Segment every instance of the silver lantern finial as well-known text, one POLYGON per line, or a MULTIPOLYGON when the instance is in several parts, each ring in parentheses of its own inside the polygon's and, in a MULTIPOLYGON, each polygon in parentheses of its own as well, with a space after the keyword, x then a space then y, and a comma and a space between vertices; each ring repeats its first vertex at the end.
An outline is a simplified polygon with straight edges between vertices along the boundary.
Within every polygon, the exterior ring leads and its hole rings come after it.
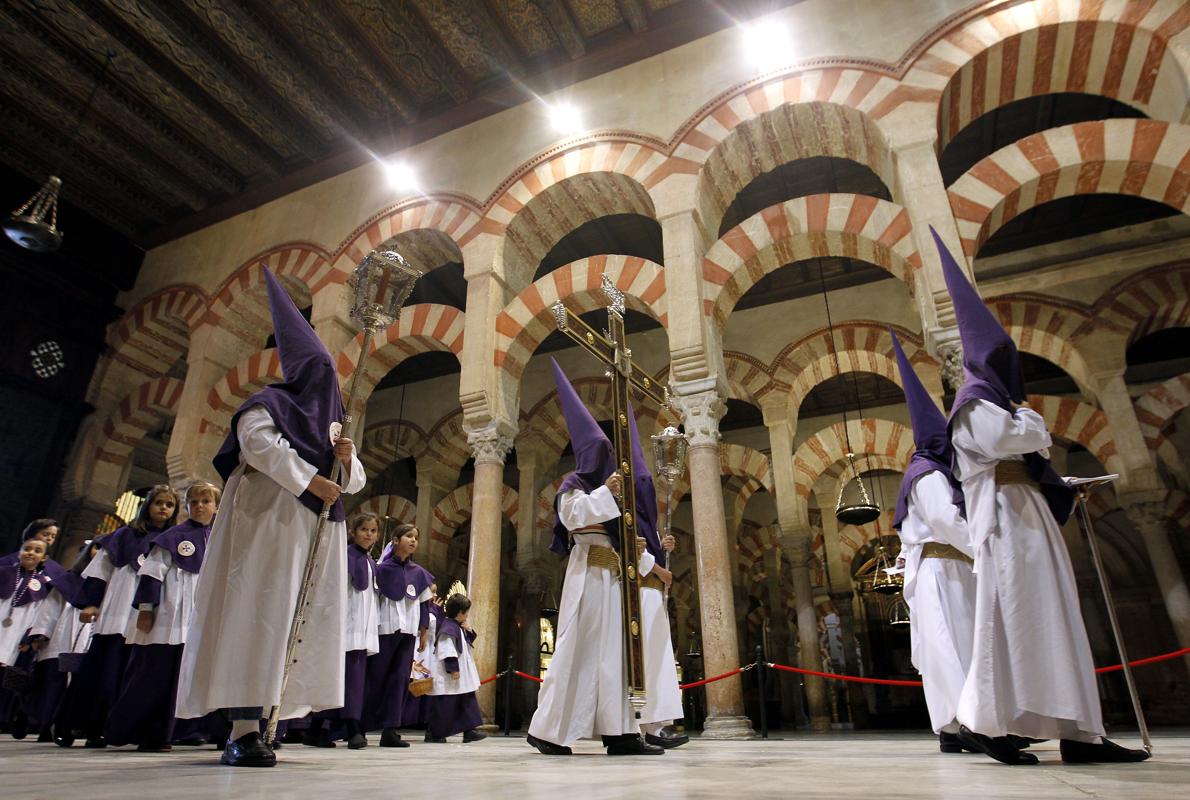
POLYGON ((401 308, 408 299, 416 281, 423 273, 411 265, 396 250, 375 250, 365 257, 354 272, 352 305, 350 309, 350 315, 354 323, 363 329, 375 331, 390 326, 399 316, 401 308))

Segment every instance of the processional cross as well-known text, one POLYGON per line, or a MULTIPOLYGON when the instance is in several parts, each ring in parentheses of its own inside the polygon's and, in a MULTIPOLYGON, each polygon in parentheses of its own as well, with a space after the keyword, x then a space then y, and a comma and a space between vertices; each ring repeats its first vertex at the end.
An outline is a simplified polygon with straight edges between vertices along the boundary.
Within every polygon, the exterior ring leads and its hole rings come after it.
POLYGON ((558 330, 610 368, 608 374, 612 381, 613 409, 613 445, 615 458, 622 476, 622 511, 619 521, 619 552, 622 599, 622 614, 627 692, 630 702, 638 712, 644 705, 646 689, 644 671, 640 606, 640 590, 636 549, 637 527, 632 451, 629 420, 630 408, 630 391, 634 389, 663 407, 669 406, 668 388, 658 388, 646 372, 632 360, 624 327, 625 295, 604 274, 600 288, 609 299, 607 332, 599 333, 559 301, 552 306, 558 330))

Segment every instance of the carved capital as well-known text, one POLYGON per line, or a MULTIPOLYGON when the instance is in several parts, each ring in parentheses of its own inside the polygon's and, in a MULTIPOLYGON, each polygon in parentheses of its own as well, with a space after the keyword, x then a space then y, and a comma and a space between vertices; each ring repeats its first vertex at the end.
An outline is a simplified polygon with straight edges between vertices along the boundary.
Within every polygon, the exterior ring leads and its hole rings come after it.
POLYGON ((1156 501, 1140 501, 1127 504, 1124 509, 1127 516, 1142 534, 1147 535, 1163 532, 1167 523, 1168 509, 1165 503, 1156 501))
POLYGON ((962 385, 965 380, 965 373, 963 367, 963 353, 961 343, 957 341, 953 341, 940 345, 939 350, 942 376, 944 381, 953 391, 957 391, 962 385))
POLYGON ((476 464, 491 463, 503 464, 508 452, 512 448, 514 440, 513 436, 501 430, 499 426, 493 423, 481 428, 467 431, 467 440, 476 464))
POLYGON ((712 389, 685 395, 671 395, 671 405, 681 413, 685 429, 685 433, 691 448, 717 446, 720 439, 719 422, 726 412, 726 405, 717 392, 712 389))

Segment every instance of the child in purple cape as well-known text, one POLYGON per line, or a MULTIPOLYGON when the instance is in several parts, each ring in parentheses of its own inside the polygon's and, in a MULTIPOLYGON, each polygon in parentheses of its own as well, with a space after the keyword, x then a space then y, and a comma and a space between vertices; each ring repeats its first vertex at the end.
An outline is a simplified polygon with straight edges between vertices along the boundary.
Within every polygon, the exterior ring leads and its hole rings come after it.
MULTIPOLYGON (((45 543, 47 554, 51 551, 59 533, 59 528, 57 523, 54 519, 46 518, 32 520, 23 530, 21 540, 22 544, 33 538, 39 539, 45 543)), ((0 568, 15 564, 19 561, 21 549, 0 558, 0 568)))
MULTIPOLYGON (((153 538, 148 555, 139 570, 136 588, 131 605, 137 612, 128 622, 125 640, 130 649, 121 692, 107 720, 105 736, 109 745, 137 744, 140 752, 161 752, 170 750, 175 731, 174 711, 179 669, 189 623, 195 607, 194 594, 221 491, 211 483, 197 482, 189 487, 185 496, 188 519, 153 538)), ((178 738, 192 744, 204 743, 203 722, 186 720, 180 723, 178 738)))
POLYGON ((80 621, 95 623, 91 645, 81 668, 68 689, 65 701, 65 728, 56 732, 56 743, 70 748, 78 731, 86 735, 86 748, 107 747, 103 732, 108 714, 119 693, 128 654, 125 639, 139 567, 147 557, 154 536, 172 526, 177 516, 177 496, 169 485, 160 484, 151 489, 134 522, 119 529, 100 540, 100 551, 83 573, 83 586, 71 604, 81 608, 80 621))
POLYGON ((457 593, 448 598, 435 640, 436 660, 433 667, 434 689, 430 698, 426 741, 436 743, 445 743, 447 737, 463 732, 464 744, 478 741, 487 737, 477 729, 483 722, 476 694, 481 681, 471 651, 477 634, 466 624, 471 602, 465 595, 457 593))
POLYGON ((319 747, 335 747, 329 730, 322 729, 324 720, 341 719, 349 749, 363 749, 368 743, 360 722, 363 712, 367 658, 379 652, 378 622, 379 616, 379 603, 376 590, 376 564, 369 552, 379 538, 379 516, 372 512, 360 512, 351 519, 348 526, 347 571, 348 578, 346 626, 344 704, 341 709, 315 713, 303 738, 303 745, 319 747))
POLYGON ((368 658, 365 695, 368 712, 365 716, 368 731, 377 726, 383 728, 380 747, 408 747, 409 743, 402 740, 398 731, 403 719, 414 652, 419 643, 424 647, 428 626, 432 575, 411 559, 418 546, 419 531, 415 525, 403 524, 397 528, 393 538, 382 555, 377 568, 377 585, 380 592, 379 627, 379 653, 368 658))

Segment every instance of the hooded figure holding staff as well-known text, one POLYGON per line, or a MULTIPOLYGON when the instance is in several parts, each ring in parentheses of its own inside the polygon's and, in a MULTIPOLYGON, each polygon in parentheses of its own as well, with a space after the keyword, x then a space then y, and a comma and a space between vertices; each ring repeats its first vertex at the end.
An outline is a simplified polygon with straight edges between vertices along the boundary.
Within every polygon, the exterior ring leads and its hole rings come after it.
POLYGON ((341 494, 361 491, 366 476, 351 441, 341 436, 344 407, 333 358, 271 271, 264 271, 284 382, 269 386, 250 396, 232 418, 229 434, 212 463, 227 484, 196 591, 196 608, 181 666, 177 711, 179 718, 198 717, 217 709, 225 709, 233 728, 221 761, 230 766, 272 767, 276 757, 258 732, 261 718, 281 696, 289 632, 301 586, 306 560, 324 503, 330 503, 328 524, 322 526, 324 558, 317 564, 301 636, 295 652, 280 717, 289 718, 343 706, 346 593, 346 526, 341 494), (340 483, 330 480, 336 459, 342 466, 340 483))

